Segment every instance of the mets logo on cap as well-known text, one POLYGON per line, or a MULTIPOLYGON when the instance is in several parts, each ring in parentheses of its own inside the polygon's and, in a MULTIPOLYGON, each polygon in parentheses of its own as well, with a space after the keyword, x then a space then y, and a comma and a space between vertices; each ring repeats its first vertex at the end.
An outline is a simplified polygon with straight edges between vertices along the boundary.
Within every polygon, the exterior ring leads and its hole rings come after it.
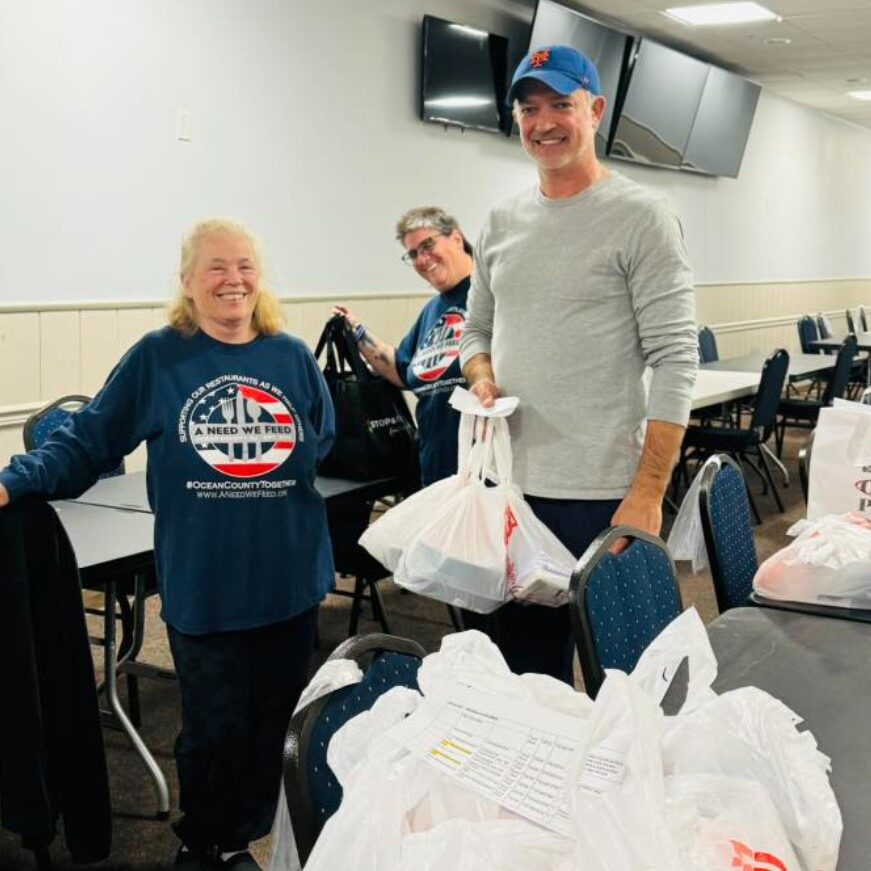
POLYGON ((550 56, 551 54, 549 49, 534 51, 530 59, 530 66, 536 69, 538 69, 546 65, 550 60, 550 56))
POLYGON ((459 345, 465 326, 465 310, 452 308, 446 311, 426 334, 423 340, 419 345, 409 366, 414 376, 422 382, 432 382, 439 379, 459 356, 459 345))
POLYGON ((190 441, 202 459, 215 470, 233 478, 256 478, 271 472, 287 460, 296 446, 298 428, 293 411, 284 400, 265 389, 229 382, 202 396, 191 411, 188 427, 190 441))

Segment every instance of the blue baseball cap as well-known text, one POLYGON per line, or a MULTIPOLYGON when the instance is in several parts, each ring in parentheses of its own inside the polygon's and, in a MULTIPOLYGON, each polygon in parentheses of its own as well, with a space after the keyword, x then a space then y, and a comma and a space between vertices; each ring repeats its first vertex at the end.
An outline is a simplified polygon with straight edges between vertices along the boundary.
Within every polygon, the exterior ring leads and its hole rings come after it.
POLYGON ((568 95, 581 87, 595 95, 601 95, 601 87, 598 73, 594 64, 583 54, 575 48, 563 45, 555 45, 531 50, 519 64, 513 76, 507 99, 509 105, 513 104, 519 84, 524 80, 533 79, 540 81, 561 95, 568 95))

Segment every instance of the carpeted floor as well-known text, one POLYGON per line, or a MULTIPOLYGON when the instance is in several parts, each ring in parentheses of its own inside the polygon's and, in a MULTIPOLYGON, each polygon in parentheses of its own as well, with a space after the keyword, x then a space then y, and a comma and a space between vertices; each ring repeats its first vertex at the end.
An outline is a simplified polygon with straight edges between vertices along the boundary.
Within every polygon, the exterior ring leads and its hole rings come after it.
MULTIPOLYGON (((106 729, 105 736, 113 805, 113 849, 109 860, 94 867, 109 869, 156 869, 170 866, 178 844, 167 822, 154 819, 156 807, 153 789, 146 771, 122 733, 106 729)), ((172 749, 179 722, 177 687, 171 683, 140 680, 143 720, 140 733, 168 778, 174 806, 178 795, 172 749)), ((417 639, 428 651, 437 650, 442 636, 453 630, 444 606, 398 590, 389 580, 380 584, 393 633, 417 639)), ((756 497, 764 523, 755 529, 758 555, 763 559, 786 543, 785 533, 790 524, 803 515, 804 505, 799 484, 795 456, 804 439, 800 434, 786 443, 786 463, 793 481, 781 491, 787 512, 779 514, 770 495, 756 497)), ((317 665, 347 636, 351 599, 330 595, 321 610, 317 665)), ((685 605, 694 605, 707 623, 718 614, 708 573, 693 576, 685 566, 680 567, 681 587, 685 605)), ((164 627, 158 616, 156 599, 149 602, 146 645, 139 659, 171 667, 164 627)), ((20 848, 17 838, 0 828, 0 869, 23 869, 36 867, 31 854, 20 848)), ((51 850, 56 868, 73 868, 60 833, 51 850)), ((265 868, 268 855, 268 837, 254 847, 265 868)), ((360 632, 378 631, 367 609, 360 632)), ((759 481, 751 480, 754 493, 759 493, 759 481)), ((340 579, 340 585, 347 587, 349 582, 340 579)))

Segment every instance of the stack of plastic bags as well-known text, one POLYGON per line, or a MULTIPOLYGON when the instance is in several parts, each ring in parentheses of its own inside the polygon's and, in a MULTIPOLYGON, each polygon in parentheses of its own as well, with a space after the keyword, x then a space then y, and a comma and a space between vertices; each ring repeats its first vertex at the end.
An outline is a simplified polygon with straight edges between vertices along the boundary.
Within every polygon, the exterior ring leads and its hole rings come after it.
MULTIPOLYGON (((510 598, 555 606, 566 604, 568 587, 575 560, 561 542, 537 519, 512 480, 512 456, 507 422, 500 408, 494 415, 477 406, 476 413, 463 411, 459 425, 458 474, 435 483, 406 499, 370 526, 358 542, 392 573, 397 584, 416 593, 481 613, 490 613, 510 598)), ((451 403, 469 402, 467 392, 457 388, 451 403)))
MULTIPOLYGON (((771 695, 751 687, 715 695, 716 662, 699 617, 693 609, 679 616, 650 646, 631 675, 610 671, 595 702, 552 678, 535 674, 513 675, 487 637, 474 631, 445 637, 441 651, 424 658, 418 677, 422 695, 404 688, 392 689, 336 733, 328 749, 328 761, 343 788, 343 802, 324 827, 305 871, 574 871, 733 871, 738 868, 772 871, 835 871, 843 823, 828 780, 829 760, 819 752, 811 733, 796 731, 800 718, 771 695), (460 687, 485 707, 491 702, 504 710, 537 709, 543 735, 550 720, 561 721, 564 737, 559 748, 568 761, 561 771, 559 814, 532 823, 528 807, 536 807, 535 797, 525 796, 527 810, 508 811, 506 798, 495 798, 415 748, 422 739, 416 718, 460 687), (685 656, 690 669, 685 701, 676 715, 664 715, 660 703, 685 656)), ((515 748, 527 765, 544 739, 531 734, 515 748)), ((516 770, 500 772, 498 754, 488 762, 491 782, 516 776, 516 770)), ((510 748, 509 732, 500 733, 497 745, 510 748)))
POLYGON ((850 513, 840 516, 828 515, 815 520, 800 520, 788 530, 788 535, 796 537, 792 543, 773 554, 759 568, 753 580, 754 590, 767 598, 864 609, 871 609, 871 519, 860 513, 850 513))

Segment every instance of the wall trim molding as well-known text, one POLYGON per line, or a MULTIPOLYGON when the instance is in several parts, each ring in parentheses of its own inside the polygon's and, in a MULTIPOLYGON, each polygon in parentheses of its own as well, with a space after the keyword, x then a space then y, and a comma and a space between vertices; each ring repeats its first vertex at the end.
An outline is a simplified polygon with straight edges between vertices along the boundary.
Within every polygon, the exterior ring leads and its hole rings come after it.
MULTIPOLYGON (((718 334, 738 333, 747 331, 782 327, 795 326, 798 320, 809 312, 798 314, 780 315, 772 317, 740 321, 709 324, 709 328, 718 334)), ((845 309, 830 309, 819 312, 830 318, 843 318, 845 314, 845 309)))
POLYGON ((0 406, 0 429, 4 429, 23 426, 32 413, 43 407, 46 403, 42 401, 21 404, 4 406, 0 406))
MULTIPOLYGON (((98 300, 75 302, 41 302, 0 304, 0 314, 13 313, 33 313, 67 311, 87 311, 145 309, 158 310, 165 309, 169 304, 169 299, 162 300, 120 300, 116 301, 98 300)), ((328 303, 332 300, 354 300, 428 298, 434 295, 432 291, 416 290, 409 292, 397 291, 345 294, 340 293, 330 294, 303 294, 278 297, 280 304, 290 304, 314 302, 321 304, 328 303)))

